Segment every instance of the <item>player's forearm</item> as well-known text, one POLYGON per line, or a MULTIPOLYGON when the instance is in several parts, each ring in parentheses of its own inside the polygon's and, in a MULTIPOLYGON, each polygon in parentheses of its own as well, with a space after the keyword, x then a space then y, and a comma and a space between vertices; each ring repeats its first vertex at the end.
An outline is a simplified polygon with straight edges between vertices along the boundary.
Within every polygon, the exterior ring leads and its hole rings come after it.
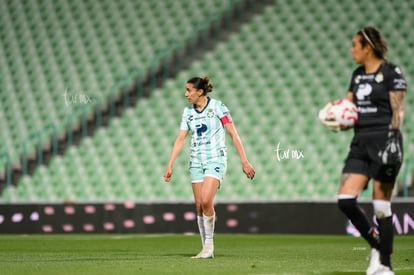
POLYGON ((168 167, 172 167, 176 159, 181 151, 184 144, 184 140, 178 139, 177 139, 174 144, 171 152, 169 161, 167 165, 168 167))
POLYGON ((233 143, 240 158, 242 164, 248 162, 243 145, 239 136, 237 135, 235 135, 232 137, 233 143))
POLYGON ((401 126, 403 120, 404 112, 404 106, 405 92, 391 92, 390 95, 390 104, 392 109, 391 128, 394 129, 399 129, 401 126))

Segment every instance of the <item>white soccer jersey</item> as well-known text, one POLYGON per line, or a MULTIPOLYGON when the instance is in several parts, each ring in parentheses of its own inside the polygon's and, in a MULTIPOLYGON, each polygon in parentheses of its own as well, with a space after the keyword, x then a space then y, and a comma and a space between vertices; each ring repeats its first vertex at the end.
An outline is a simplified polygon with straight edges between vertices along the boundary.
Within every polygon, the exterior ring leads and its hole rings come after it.
POLYGON ((194 105, 191 105, 185 108, 183 112, 180 128, 182 130, 189 130, 192 132, 191 145, 191 161, 205 163, 210 160, 221 158, 226 159, 225 132, 223 125, 228 122, 231 122, 231 119, 228 108, 220 101, 208 97, 208 103, 201 112, 197 111, 194 105))

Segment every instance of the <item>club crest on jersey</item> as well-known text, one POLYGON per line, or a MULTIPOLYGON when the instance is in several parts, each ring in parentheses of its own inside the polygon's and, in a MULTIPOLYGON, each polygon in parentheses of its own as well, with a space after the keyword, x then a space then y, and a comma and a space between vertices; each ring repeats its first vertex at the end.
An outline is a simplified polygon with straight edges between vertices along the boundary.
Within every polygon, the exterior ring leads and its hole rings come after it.
POLYGON ((213 110, 214 109, 209 109, 207 112, 207 117, 209 118, 213 118, 215 114, 213 110))
POLYGON ((383 72, 380 72, 376 75, 375 80, 377 83, 381 83, 384 79, 384 77, 382 73, 383 72))

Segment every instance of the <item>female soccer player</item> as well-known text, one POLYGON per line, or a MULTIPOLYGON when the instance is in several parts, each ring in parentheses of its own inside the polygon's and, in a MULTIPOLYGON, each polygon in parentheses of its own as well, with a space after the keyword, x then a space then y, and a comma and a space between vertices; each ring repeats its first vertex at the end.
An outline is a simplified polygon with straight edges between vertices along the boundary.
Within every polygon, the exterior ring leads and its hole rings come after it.
MULTIPOLYGON (((406 83, 400 68, 389 62, 385 58, 387 44, 379 30, 374 27, 365 27, 357 32, 353 39, 350 51, 356 64, 360 65, 352 74, 348 92, 346 97, 357 105, 358 113, 358 121, 354 128, 354 136, 344 166, 338 196, 338 205, 341 210, 351 221, 371 247, 369 264, 366 274, 394 274, 390 258, 393 248, 393 231, 391 201, 392 192, 403 158, 403 144, 400 130, 403 118, 406 83), (367 218, 357 205, 357 197, 366 187, 370 179, 373 179, 373 207, 378 225, 377 229, 371 226, 367 218)), ((337 122, 328 117, 321 121, 330 129, 336 131, 339 127, 337 122)))
POLYGON ((164 181, 169 182, 171 178, 173 165, 182 148, 189 130, 192 133, 190 162, 189 167, 197 214, 197 220, 203 247, 200 253, 191 258, 214 258, 214 245, 213 241, 215 220, 214 199, 216 193, 225 175, 227 163, 227 155, 225 141, 225 129, 230 136, 237 151, 241 161, 243 171, 249 179, 253 179, 256 172, 247 159, 241 140, 238 134, 227 107, 221 102, 207 96, 213 89, 208 77, 194 77, 187 81, 185 86, 186 90, 185 95, 190 105, 184 109, 182 116, 180 128, 178 135, 173 146, 168 164, 164 174, 164 181))

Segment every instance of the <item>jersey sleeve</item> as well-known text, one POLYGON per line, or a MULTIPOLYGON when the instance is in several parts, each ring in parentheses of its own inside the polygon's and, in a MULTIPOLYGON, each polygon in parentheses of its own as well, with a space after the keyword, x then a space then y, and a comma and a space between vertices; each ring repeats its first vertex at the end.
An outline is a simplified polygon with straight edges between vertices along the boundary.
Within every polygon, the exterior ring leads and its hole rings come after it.
POLYGON ((180 124, 180 128, 178 129, 183 130, 189 130, 189 127, 187 123, 187 108, 185 108, 182 115, 180 124))
POLYGON ((232 119, 230 115, 230 111, 229 110, 225 104, 221 102, 218 102, 217 111, 217 115, 220 120, 223 126, 224 125, 228 123, 232 123, 232 119))
POLYGON ((398 66, 392 66, 392 67, 389 72, 389 78, 387 82, 389 92, 390 91, 406 91, 406 81, 401 70, 398 66))

